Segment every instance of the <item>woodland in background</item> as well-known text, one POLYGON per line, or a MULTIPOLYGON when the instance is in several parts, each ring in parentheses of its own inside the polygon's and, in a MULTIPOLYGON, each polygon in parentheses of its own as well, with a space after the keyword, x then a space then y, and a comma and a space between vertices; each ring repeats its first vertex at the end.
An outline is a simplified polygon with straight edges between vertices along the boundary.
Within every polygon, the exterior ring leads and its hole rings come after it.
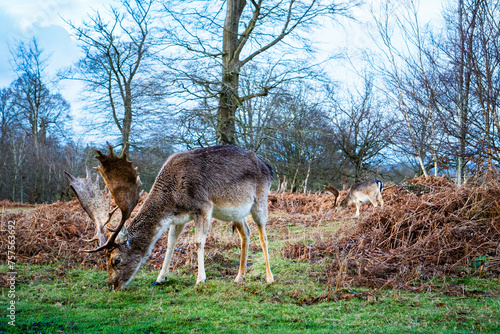
POLYGON ((148 191, 164 161, 172 152, 217 144, 234 144, 254 151, 273 166, 277 175, 273 190, 298 192, 321 191, 328 182, 341 189, 359 180, 373 177, 398 183, 407 176, 444 175, 458 184, 497 168, 500 161, 499 118, 500 68, 500 3, 493 1, 452 0, 444 7, 441 20, 433 25, 422 25, 417 14, 417 1, 384 2, 376 8, 354 2, 290 1, 257 1, 229 0, 216 6, 210 1, 171 1, 165 4, 150 0, 124 0, 115 3, 106 13, 92 13, 82 25, 68 24, 81 46, 83 56, 73 67, 62 71, 55 77, 48 74, 50 51, 41 49, 36 39, 15 44, 11 49, 12 66, 18 76, 10 86, 0 89, 0 199, 33 203, 51 202, 72 197, 63 171, 82 177, 86 166, 97 166, 93 148, 103 149, 107 139, 116 147, 130 142, 130 157, 138 167, 144 190, 148 191), (377 50, 351 50, 340 57, 340 51, 328 59, 319 59, 314 33, 322 34, 320 22, 337 22, 334 28, 342 30, 341 24, 352 19, 362 7, 371 13, 371 21, 359 29, 369 29, 377 50), (87 85, 82 97, 87 102, 82 119, 71 119, 69 104, 59 92, 62 79, 83 80, 87 85), (339 67, 353 65, 348 69, 360 79, 353 83, 340 82, 334 73, 325 73, 321 63, 339 67), (84 142, 72 133, 73 122, 82 122, 95 142, 84 142))

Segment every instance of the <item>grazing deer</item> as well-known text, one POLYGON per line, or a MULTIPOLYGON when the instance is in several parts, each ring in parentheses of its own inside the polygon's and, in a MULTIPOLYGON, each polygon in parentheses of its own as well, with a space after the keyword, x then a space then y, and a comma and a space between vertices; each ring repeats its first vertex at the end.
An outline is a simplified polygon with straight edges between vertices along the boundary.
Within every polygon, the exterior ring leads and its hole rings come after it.
POLYGON ((339 197, 339 191, 334 187, 329 184, 328 185, 324 185, 324 188, 325 192, 330 194, 334 196, 334 206, 336 206, 336 202, 338 197, 339 197))
POLYGON ((381 194, 383 190, 383 183, 380 181, 375 179, 373 180, 367 180, 362 182, 356 183, 351 187, 348 193, 344 199, 339 203, 339 209, 344 209, 354 204, 356 205, 356 213, 355 217, 358 217, 360 213, 359 211, 361 204, 365 202, 370 201, 374 207, 378 206, 378 200, 383 208, 384 203, 381 194))
MULTIPOLYGON (((176 242, 188 221, 194 220, 198 262, 197 284, 206 281, 204 265, 204 247, 212 217, 224 221, 232 221, 241 238, 241 250, 239 270, 235 282, 243 282, 246 272, 250 230, 245 218, 250 212, 257 226, 266 264, 267 283, 272 283, 274 279, 269 265, 268 246, 265 226, 268 214, 267 199, 273 176, 273 169, 253 153, 234 146, 215 146, 174 154, 168 158, 158 175, 147 198, 127 228, 124 224, 138 200, 137 186, 141 184, 137 174, 123 154, 120 158, 114 156, 111 146, 108 157, 97 151, 102 165, 98 169, 117 204, 122 210, 122 220, 105 243, 101 242, 99 247, 88 252, 106 250, 109 284, 112 289, 121 289, 127 286, 137 271, 150 255, 155 243, 165 231, 169 229, 168 246, 161 271, 154 285, 163 283, 167 275, 176 242)), ((97 231, 101 227, 96 223, 97 231)))

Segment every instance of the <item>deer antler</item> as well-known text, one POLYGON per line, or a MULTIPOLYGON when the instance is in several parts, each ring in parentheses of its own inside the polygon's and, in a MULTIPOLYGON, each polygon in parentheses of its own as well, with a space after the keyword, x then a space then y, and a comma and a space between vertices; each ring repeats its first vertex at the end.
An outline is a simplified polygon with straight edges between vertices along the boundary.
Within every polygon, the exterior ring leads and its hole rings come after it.
POLYGON ((105 155, 100 151, 96 149, 97 155, 96 157, 102 164, 96 168, 101 175, 115 202, 122 212, 122 217, 117 229, 107 228, 113 232, 105 244, 88 252, 95 252, 112 247, 120 231, 136 206, 140 196, 140 189, 142 184, 136 169, 133 167, 132 162, 127 160, 126 149, 126 145, 120 157, 115 156, 111 145, 107 143, 109 151, 109 155, 105 155))
POLYGON ((104 228, 109 222, 113 214, 117 208, 110 212, 109 213, 110 202, 110 198, 106 196, 106 190, 99 187, 99 177, 97 174, 95 181, 92 180, 89 169, 86 168, 86 178, 76 178, 69 173, 65 172, 72 188, 76 195, 81 205, 93 222, 96 228, 95 234, 93 238, 85 241, 91 242, 95 240, 99 240, 100 247, 106 243, 106 239, 104 235, 104 228))

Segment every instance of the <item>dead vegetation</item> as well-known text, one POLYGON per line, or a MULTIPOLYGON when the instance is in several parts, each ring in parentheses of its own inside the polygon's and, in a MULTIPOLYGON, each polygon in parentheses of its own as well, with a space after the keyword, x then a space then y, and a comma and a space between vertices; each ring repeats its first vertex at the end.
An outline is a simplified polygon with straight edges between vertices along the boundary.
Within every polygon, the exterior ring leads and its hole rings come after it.
MULTIPOLYGON (((269 209, 274 214, 269 217, 268 230, 275 235, 282 236, 286 244, 280 252, 285 258, 314 263, 325 263, 327 267, 324 280, 333 288, 341 289, 348 285, 381 287, 386 286, 412 288, 415 282, 437 275, 459 275, 468 271, 498 275, 500 259, 500 184, 497 176, 481 182, 471 182, 459 188, 444 178, 420 177, 401 185, 387 185, 383 193, 386 206, 375 209, 364 204, 359 218, 353 221, 353 209, 338 215, 334 207, 334 196, 327 194, 272 193, 269 199, 269 209), (306 227, 307 238, 286 238, 291 226, 306 227), (320 232, 326 222, 345 221, 338 231, 320 232)), ((0 261, 6 262, 8 221, 16 221, 16 259, 31 264, 44 264, 60 261, 79 263, 95 268, 105 268, 104 254, 90 254, 80 251, 90 246, 82 240, 93 237, 94 227, 76 199, 69 202, 60 202, 48 205, 37 205, 28 210, 14 212, 10 211, 1 215, 0 243, 1 247, 0 261)), ((237 235, 232 235, 230 224, 214 222, 210 234, 206 244, 205 261, 223 264, 237 260, 239 243, 237 235), (222 255, 235 251, 234 260, 222 255)), ((174 269, 188 265, 194 272, 196 264, 196 254, 191 232, 192 226, 188 224, 178 243, 172 263, 174 269)), ((155 246, 148 262, 150 267, 161 268, 167 243, 166 233, 155 246)), ((237 271, 237 263, 229 266, 224 275, 235 276, 237 271)), ((0 207, 13 208, 26 206, 2 201, 0 207)), ((259 245, 251 243, 250 250, 259 251, 259 245)), ((137 207, 141 205, 147 194, 143 194, 137 207)), ((116 213, 115 221, 121 217, 116 213)), ((341 200, 346 192, 341 192, 341 200)))
POLYGON ((497 178, 490 179, 480 183, 474 182, 458 187, 444 178, 428 177, 419 177, 403 185, 392 187, 384 192, 385 206, 361 215, 354 226, 347 224, 337 232, 338 239, 328 242, 321 241, 310 244, 300 243, 288 244, 282 252, 286 258, 305 259, 313 263, 325 258, 331 259, 326 275, 330 286, 340 289, 347 285, 368 286, 378 287, 385 286, 411 288, 413 283, 438 275, 462 275, 476 267, 482 274, 491 273, 498 275, 500 257, 500 185, 497 178))
MULTIPOLYGON (((332 195, 324 193, 314 193, 310 194, 298 193, 271 193, 269 196, 269 208, 270 212, 279 213, 292 213, 313 214, 330 215, 335 212, 335 197, 332 195)), ((340 191, 340 199, 347 193, 340 191)))

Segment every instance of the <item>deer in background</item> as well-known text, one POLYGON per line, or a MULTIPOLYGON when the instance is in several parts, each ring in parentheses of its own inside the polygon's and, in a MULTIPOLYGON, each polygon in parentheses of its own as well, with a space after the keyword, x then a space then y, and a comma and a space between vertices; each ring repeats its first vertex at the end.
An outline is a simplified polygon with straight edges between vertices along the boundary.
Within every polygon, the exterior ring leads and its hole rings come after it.
MULTIPOLYGON (((194 219, 198 262, 197 284, 206 281, 204 265, 204 247, 212 217, 224 221, 232 221, 241 238, 241 250, 239 271, 235 281, 241 283, 246 275, 250 230, 245 217, 250 213, 257 226, 265 259, 267 283, 274 281, 269 262, 267 235, 265 229, 268 214, 267 199, 273 177, 273 169, 253 153, 234 146, 216 146, 173 154, 168 158, 158 175, 147 198, 127 228, 124 224, 129 217, 139 197, 140 180, 135 170, 124 154, 119 158, 114 155, 112 149, 108 144, 110 152, 107 156, 98 151, 98 158, 102 165, 98 169, 117 204, 122 211, 122 219, 116 229, 110 229, 113 233, 106 242, 99 235, 100 246, 88 252, 106 251, 109 284, 111 289, 121 289, 127 286, 142 264, 148 259, 156 242, 165 231, 169 229, 168 246, 162 268, 154 285, 163 283, 168 273, 175 245, 187 222, 194 219)), ((104 224, 95 222, 98 232, 104 224)), ((72 181, 72 187, 78 192, 72 181)))
POLYGON ((334 206, 336 206, 336 202, 338 197, 339 197, 339 191, 334 187, 329 184, 324 186, 325 193, 328 193, 334 196, 334 206))
POLYGON ((358 217, 360 213, 359 209, 362 203, 370 201, 373 206, 378 207, 378 200, 383 208, 384 203, 382 198, 383 184, 381 181, 375 179, 373 180, 368 180, 361 182, 353 184, 345 198, 340 202, 338 208, 342 210, 354 204, 356 205, 356 213, 355 217, 358 217))

